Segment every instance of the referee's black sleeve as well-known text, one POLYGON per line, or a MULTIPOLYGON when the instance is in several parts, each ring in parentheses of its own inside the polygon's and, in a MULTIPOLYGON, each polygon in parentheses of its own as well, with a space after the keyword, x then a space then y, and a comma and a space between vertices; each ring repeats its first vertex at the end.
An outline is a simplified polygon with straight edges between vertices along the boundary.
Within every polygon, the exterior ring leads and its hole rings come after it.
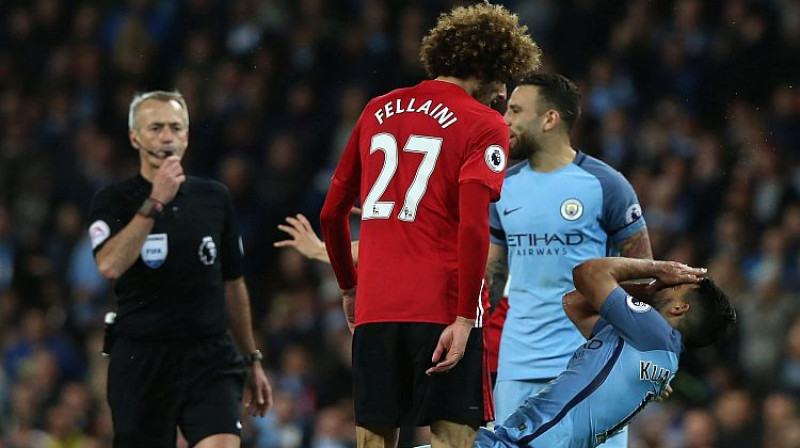
POLYGON ((96 254, 108 240, 124 228, 128 223, 132 217, 133 213, 125 211, 121 205, 122 199, 116 188, 110 186, 98 190, 93 196, 89 213, 89 227, 88 231, 92 246, 93 252, 96 254))
POLYGON ((227 189, 223 187, 222 193, 224 197, 225 211, 225 222, 222 234, 221 250, 222 270, 223 280, 232 280, 240 277, 244 274, 243 263, 243 246, 240 233, 238 221, 231 197, 227 189))

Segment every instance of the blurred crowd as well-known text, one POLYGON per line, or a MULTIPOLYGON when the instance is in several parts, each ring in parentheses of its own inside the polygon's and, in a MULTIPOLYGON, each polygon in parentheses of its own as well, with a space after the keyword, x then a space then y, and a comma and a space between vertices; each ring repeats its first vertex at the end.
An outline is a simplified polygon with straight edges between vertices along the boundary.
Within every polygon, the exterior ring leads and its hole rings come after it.
MULTIPOLYGON (((134 174, 139 161, 127 138, 127 108, 134 91, 178 88, 187 98, 191 119, 190 145, 184 165, 188 173, 222 180, 233 195, 243 235, 256 330, 275 392, 275 409, 264 419, 244 419, 243 447, 354 447, 349 360, 350 336, 342 316, 336 284, 327 265, 307 260, 292 250, 275 250, 271 243, 284 237, 276 227, 286 215, 302 211, 316 224, 333 167, 365 102, 371 97, 425 78, 417 57, 420 40, 440 12, 467 2, 438 0, 2 0, 0 8, 0 447, 109 447, 112 433, 105 397, 105 359, 100 356, 103 314, 114 306, 108 283, 96 271, 87 234, 86 212, 96 189, 134 174)), ((545 71, 564 73, 583 90, 583 116, 573 134, 574 146, 611 164, 629 177, 641 200, 656 256, 704 266, 735 299, 741 322, 735 337, 718 346, 684 356, 672 399, 648 408, 630 430, 632 448, 800 447, 800 85, 800 0, 511 0, 502 2, 518 13, 544 51, 545 71)), ((409 447, 416 435, 409 433, 402 442, 409 447)))

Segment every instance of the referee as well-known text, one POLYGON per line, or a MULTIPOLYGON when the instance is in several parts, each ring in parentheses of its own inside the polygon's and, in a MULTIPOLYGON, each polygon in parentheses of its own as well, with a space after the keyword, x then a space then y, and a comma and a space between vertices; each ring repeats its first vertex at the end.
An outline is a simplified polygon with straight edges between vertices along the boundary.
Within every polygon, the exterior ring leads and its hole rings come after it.
POLYGON ((108 375, 108 399, 112 413, 115 448, 175 448, 177 426, 192 447, 203 448, 240 447, 240 406, 245 378, 251 399, 247 406, 250 415, 263 416, 271 406, 271 388, 260 362, 262 358, 253 339, 248 295, 243 277, 243 255, 237 221, 229 194, 223 184, 185 175, 180 162, 187 148, 189 119, 186 103, 179 92, 155 91, 136 95, 130 104, 128 121, 130 144, 139 152, 140 172, 134 177, 96 192, 91 208, 89 232, 100 273, 113 282, 119 311, 107 334, 106 353, 111 354, 108 375), (245 359, 238 355, 227 332, 228 327, 245 359))

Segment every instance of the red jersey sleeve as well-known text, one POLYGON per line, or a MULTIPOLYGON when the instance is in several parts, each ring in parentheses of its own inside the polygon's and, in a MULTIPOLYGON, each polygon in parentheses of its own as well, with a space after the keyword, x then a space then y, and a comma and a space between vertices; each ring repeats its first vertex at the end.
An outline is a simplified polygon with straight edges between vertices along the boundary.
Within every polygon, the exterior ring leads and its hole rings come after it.
POLYGON ((328 255, 339 285, 341 289, 346 290, 356 286, 357 282, 357 275, 351 251, 349 220, 349 211, 360 192, 361 170, 361 162, 358 146, 361 124, 360 118, 351 135, 344 152, 334 173, 329 191, 320 214, 321 227, 328 255))
POLYGON ((458 264, 459 268, 458 315, 469 319, 475 319, 477 310, 481 303, 481 286, 484 275, 488 253, 489 239, 488 213, 490 198, 492 192, 484 186, 471 182, 466 182, 459 187, 459 200, 460 218, 458 232, 458 264))
POLYGON ((332 179, 332 183, 341 187, 349 191, 360 191, 361 173, 361 162, 359 150, 359 141, 362 117, 358 121, 355 126, 348 141, 342 156, 337 166, 332 179))
POLYGON ((499 199, 505 171, 508 153, 509 137, 508 127, 500 121, 491 120, 490 125, 481 127, 470 139, 465 157, 465 161, 462 166, 459 177, 459 183, 476 182, 486 186, 491 192, 491 201, 495 202, 499 199))

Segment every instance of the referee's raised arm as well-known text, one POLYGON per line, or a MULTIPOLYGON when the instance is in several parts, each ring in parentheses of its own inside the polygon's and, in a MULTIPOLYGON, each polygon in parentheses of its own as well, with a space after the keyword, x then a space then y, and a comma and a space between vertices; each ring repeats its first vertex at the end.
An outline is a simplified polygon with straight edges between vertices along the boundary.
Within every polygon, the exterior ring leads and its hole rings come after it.
MULTIPOLYGON (((151 170, 145 170, 143 166, 140 172, 145 179, 152 180, 153 188, 149 197, 143 201, 141 206, 129 223, 116 235, 108 240, 95 255, 98 268, 102 275, 109 280, 115 280, 135 262, 149 233, 152 229, 156 220, 163 211, 165 204, 171 202, 177 192, 179 187, 186 179, 178 156, 172 155, 165 158, 161 166, 153 174, 151 170)), ((131 129, 131 142, 134 143, 134 132, 139 132, 131 129)), ((169 133, 164 133, 165 137, 172 140, 173 135, 169 133)))

